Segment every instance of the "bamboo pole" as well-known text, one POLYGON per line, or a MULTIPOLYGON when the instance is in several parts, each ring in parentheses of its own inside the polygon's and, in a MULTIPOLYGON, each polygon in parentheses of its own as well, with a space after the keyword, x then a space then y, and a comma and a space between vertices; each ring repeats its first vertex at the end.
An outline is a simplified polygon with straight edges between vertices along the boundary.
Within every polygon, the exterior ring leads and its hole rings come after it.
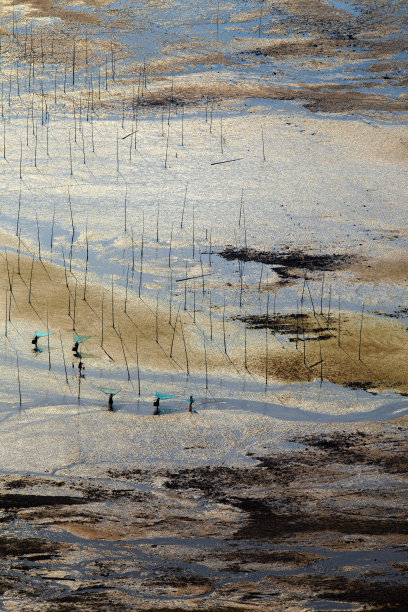
POLYGON ((32 258, 32 262, 30 274, 29 291, 28 301, 31 306, 31 301, 32 283, 32 279, 34 263, 34 255, 32 258))
POLYGON ((127 310, 127 305, 128 291, 129 273, 129 265, 128 263, 127 268, 126 285, 125 292, 125 296, 124 311, 126 314, 127 310))
POLYGON ((63 346, 62 339, 61 331, 59 331, 61 347, 63 359, 65 374, 66 382, 69 387, 69 385, 67 371, 66 363, 65 359, 65 355, 63 346))
POLYGON ((340 296, 338 299, 338 346, 340 346, 340 342, 341 326, 341 322, 340 303, 340 296))
POLYGON ((362 335, 363 326, 364 308, 364 303, 362 304, 361 317, 360 327, 359 340, 359 345, 358 358, 360 362, 361 360, 361 353, 362 335))
POLYGON ((8 295, 8 291, 6 288, 5 301, 5 337, 8 337, 8 323, 7 321, 8 317, 8 295))
POLYGON ((21 410, 22 404, 22 397, 21 388, 20 375, 19 364, 18 355, 16 351, 16 355, 17 375, 18 382, 19 398, 19 410, 21 410))
POLYGON ((187 377, 189 374, 189 362, 188 357, 187 346, 185 338, 184 329, 181 318, 180 320, 180 324, 182 333, 182 337, 185 351, 186 365, 187 377))
POLYGON ((185 210, 186 200, 187 196, 188 184, 186 184, 184 198, 182 212, 180 228, 182 229, 183 227, 184 214, 185 210))
POLYGON ((203 331, 204 352, 205 362, 205 388, 208 392, 208 370, 207 355, 206 344, 205 335, 203 331))
POLYGON ((144 211, 142 211, 142 231, 141 244, 140 265, 139 286, 138 292, 139 298, 141 295, 142 280, 143 270, 143 264, 144 244, 144 211))
POLYGON ((115 328, 114 308, 114 290, 113 277, 113 273, 111 276, 111 307, 112 323, 112 327, 115 328))
POLYGON ((48 313, 48 305, 47 308, 46 318, 47 330, 47 340, 48 354, 49 372, 51 369, 51 365, 50 346, 50 342, 49 337, 50 339, 49 332, 48 313))
POLYGON ((103 336, 104 318, 104 292, 102 288, 101 308, 101 347, 103 347, 103 336))
POLYGON ((227 353, 226 337, 225 322, 225 306, 226 308, 225 292, 224 295, 223 314, 222 322, 223 324, 223 331, 224 349, 226 355, 227 353))
POLYGON ((55 202, 54 204, 53 211, 52 224, 50 242, 51 260, 52 262, 53 244, 54 233, 55 217, 55 202))
POLYGON ((84 291, 83 298, 85 302, 86 300, 87 280, 88 267, 89 257, 89 247, 88 236, 87 223, 86 225, 86 259, 85 270, 84 287, 84 291))
POLYGON ((269 291, 268 289, 267 296, 266 318, 266 325, 265 332, 266 330, 265 339, 265 384, 267 387, 268 383, 268 338, 269 316, 269 291))
POLYGON ((158 329, 158 312, 159 296, 159 292, 157 292, 156 301, 156 314, 155 318, 156 334, 156 343, 159 344, 158 329))
POLYGON ((172 359, 174 341, 175 337, 176 330, 177 324, 178 319, 180 310, 180 306, 179 306, 176 317, 175 322, 173 329, 172 341, 171 342, 170 353, 169 355, 172 359))
POLYGON ((141 390, 140 373, 139 361, 138 344, 138 338, 136 334, 136 356, 137 366, 138 386, 138 395, 140 398, 141 394, 141 390))
POLYGON ((130 373, 126 356, 124 345, 120 331, 120 329, 118 332, 122 348, 122 350, 126 366, 127 372, 128 381, 130 381, 130 373))

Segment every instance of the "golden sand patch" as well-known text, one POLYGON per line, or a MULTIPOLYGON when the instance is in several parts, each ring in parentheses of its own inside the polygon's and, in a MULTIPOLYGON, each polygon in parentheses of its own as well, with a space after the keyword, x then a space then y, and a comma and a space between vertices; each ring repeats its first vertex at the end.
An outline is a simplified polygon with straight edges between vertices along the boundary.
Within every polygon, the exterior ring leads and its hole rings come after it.
POLYGON ((374 283, 393 282, 399 285, 405 285, 408 278, 408 255, 399 255, 401 256, 382 258, 371 258, 369 264, 357 263, 350 265, 350 271, 354 274, 357 281, 371 282, 374 283))
MULTIPOLYGON (((292 323, 294 342, 278 341, 272 334, 273 328, 268 331, 268 366, 266 370, 265 336, 258 330, 249 330, 246 358, 243 343, 243 329, 234 324, 234 347, 228 339, 228 355, 222 351, 222 324, 219 318, 213 320, 215 345, 209 341, 205 352, 200 327, 196 327, 190 314, 182 310, 177 314, 173 311, 171 324, 167 304, 156 305, 142 296, 126 294, 124 288, 105 288, 101 286, 85 284, 84 279, 55 264, 5 251, 0 258, 0 311, 5 313, 6 305, 10 323, 29 323, 33 330, 54 330, 66 342, 71 340, 74 329, 78 334, 93 336, 86 345, 96 363, 109 359, 123 367, 137 364, 157 370, 181 372, 186 370, 212 373, 225 372, 245 374, 245 360, 249 374, 257 377, 289 381, 311 381, 320 377, 340 385, 361 387, 371 390, 393 389, 400 392, 408 392, 408 368, 405 356, 406 330, 402 322, 365 314, 361 323, 361 315, 341 312, 340 321, 333 313, 329 321, 320 315, 310 315, 297 326, 295 317, 292 323)), ((15 237, 9 237, 8 242, 16 242, 15 237)), ((26 342, 30 346, 31 337, 27 337, 26 342)))
MULTIPOLYGON (((314 334, 306 333, 304 337, 301 323, 296 341, 297 330, 293 328, 295 341, 288 345, 283 346, 271 340, 268 352, 268 377, 294 382, 298 380, 309 381, 321 377, 336 384, 375 391, 389 389, 404 393, 408 393, 408 366, 405 358, 407 333, 405 325, 400 322, 370 315, 361 315, 350 313, 342 313, 340 317, 340 335, 338 318, 334 315, 327 327, 327 319, 319 315, 308 315, 309 322, 314 319, 317 326, 321 326, 322 331, 314 334), (320 335, 326 339, 319 340, 320 335)), ((248 369, 266 374, 265 350, 263 354, 254 355, 251 351, 248 369)))
POLYGON ((55 523, 55 525, 72 534, 82 538, 93 540, 105 540, 116 541, 123 538, 124 534, 114 529, 111 529, 109 526, 100 524, 98 526, 85 523, 74 523, 64 522, 62 523, 55 523))

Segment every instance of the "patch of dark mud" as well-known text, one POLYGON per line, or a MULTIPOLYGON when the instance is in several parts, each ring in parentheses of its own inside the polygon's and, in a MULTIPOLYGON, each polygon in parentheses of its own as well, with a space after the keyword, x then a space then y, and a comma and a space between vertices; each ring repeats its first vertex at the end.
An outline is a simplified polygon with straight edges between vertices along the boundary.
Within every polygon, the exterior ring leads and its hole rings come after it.
POLYGON ((377 310, 371 310, 370 312, 377 315, 392 318, 404 318, 408 317, 408 308, 401 308, 391 313, 389 313, 377 310))
POLYGON ((403 520, 391 518, 370 518, 350 517, 335 513, 325 514, 317 512, 307 513, 300 509, 291 512, 287 511, 283 512, 276 509, 262 498, 254 499, 235 498, 230 500, 231 504, 236 506, 249 515, 245 523, 237 531, 234 535, 235 539, 255 540, 262 541, 268 540, 272 541, 297 534, 314 534, 326 532, 346 534, 377 535, 408 535, 408 523, 403 520))
POLYGON ((311 254, 300 251, 263 251, 247 248, 239 248, 228 246, 217 254, 227 260, 252 261, 261 263, 273 266, 276 273, 282 278, 286 279, 302 277, 306 271, 312 272, 317 271, 334 271, 356 262, 356 256, 344 254, 311 254))
POLYGON ((133 104, 142 107, 161 107, 168 108, 171 106, 176 107, 193 106, 195 101, 181 97, 176 97, 169 95, 163 94, 165 95, 151 95, 147 97, 136 99, 133 100, 133 104))
MULTIPOLYGON (((322 316, 322 326, 316 318, 305 313, 296 313, 286 314, 276 313, 267 315, 239 315, 233 319, 238 320, 246 323, 249 328, 254 329, 270 329, 272 333, 276 333, 284 335, 294 335, 299 336, 305 333, 310 334, 317 334, 316 338, 308 338, 308 340, 322 340, 334 337, 330 332, 335 329, 324 324, 324 320, 322 316)), ((297 340, 294 337, 293 341, 297 340)))
POLYGON ((11 589, 16 586, 15 585, 16 579, 13 577, 4 576, 0 576, 0 595, 2 595, 7 591, 11 589))
MULTIPOLYGON (((56 524, 60 521, 68 518, 72 520, 74 518, 82 522, 89 521, 90 517, 94 517, 95 515, 85 512, 79 512, 77 508, 73 505, 66 508, 58 507, 58 514, 55 510, 55 506, 42 506, 36 507, 30 510, 25 509, 24 516, 24 520, 32 522, 38 520, 45 521, 56 524)), ((11 515, 10 514, 10 519, 16 518, 11 515)))
POLYGON ((96 592, 92 592, 92 587, 88 587, 89 591, 82 591, 68 594, 60 598, 56 601, 44 607, 45 612, 72 612, 77 611, 82 612, 86 610, 88 612, 123 612, 127 610, 136 609, 129 606, 123 601, 117 601, 106 588, 104 590, 102 585, 99 585, 100 591, 96 592))
POLYGON ((5 489, 15 489, 26 488, 34 486, 44 486, 61 487, 65 484, 63 481, 59 481, 42 479, 35 479, 27 477, 28 478, 20 478, 8 481, 3 485, 5 489))
POLYGON ((219 501, 225 500, 225 490, 233 488, 235 490, 252 486, 261 486, 266 489, 270 488, 273 483, 273 477, 268 471, 256 469, 243 469, 227 467, 215 467, 205 466, 201 468, 194 468, 183 470, 176 472, 167 472, 163 474, 168 478, 165 484, 166 488, 175 490, 180 489, 196 489, 201 491, 207 496, 219 501))
POLYGON ((214 588, 214 582, 208 578, 177 568, 173 568, 159 575, 147 579, 144 583, 146 585, 172 587, 176 589, 185 589, 190 586, 193 587, 202 587, 208 590, 214 588))
POLYGON ((341 463, 345 465, 353 465, 357 463, 379 467, 388 474, 397 474, 406 475, 408 472, 408 465, 407 442, 397 439, 382 439, 380 445, 377 436, 360 433, 352 435, 343 434, 339 433, 334 435, 325 437, 315 436, 308 436, 295 439, 305 445, 314 447, 325 452, 332 462, 341 463))
POLYGON ((372 383, 374 382, 368 381, 350 381, 352 382, 347 382, 342 385, 355 390, 356 390, 360 389, 369 392, 373 394, 378 394, 372 389, 375 389, 379 386, 372 383))
POLYGON ((144 482, 145 476, 149 474, 147 471, 143 471, 140 469, 125 470, 107 469, 107 476, 114 478, 123 478, 127 480, 133 480, 139 482, 144 482))
POLYGON ((351 579, 343 576, 327 577, 321 577, 313 575, 304 575, 300 576, 283 576, 268 578, 268 582, 282 586, 294 586, 313 591, 318 599, 360 603, 370 605, 370 610, 402 610, 406 609, 406 603, 408 595, 408 585, 400 584, 391 584, 384 582, 365 581, 358 579, 351 579), (373 605, 377 607, 372 608, 373 605))
POLYGON ((255 549, 251 550, 239 550, 220 552, 217 557, 226 561, 231 561, 245 565, 248 564, 258 564, 269 565, 273 564, 286 565, 301 567, 307 566, 324 558, 315 554, 291 550, 278 550, 255 549))
POLYGON ((402 562, 400 563, 393 563, 392 566, 393 567, 407 574, 408 576, 408 562, 402 562))
POLYGON ((17 538, 9 536, 0 536, 0 558, 11 557, 18 557, 22 555, 30 555, 30 560, 35 560, 33 556, 40 555, 42 556, 37 558, 44 558, 44 555, 50 555, 55 554, 61 549, 60 545, 54 542, 49 542, 35 538, 17 538))
POLYGON ((47 495, 34 495, 14 494, 11 493, 7 494, 0 494, 0 509, 10 510, 11 509, 32 508, 42 506, 47 506, 83 504, 87 503, 88 500, 78 497, 65 496, 47 495))
POLYGON ((88 502, 124 498, 142 502, 151 496, 145 493, 140 493, 131 489, 109 489, 92 485, 84 485, 83 484, 73 487, 83 493, 88 502))

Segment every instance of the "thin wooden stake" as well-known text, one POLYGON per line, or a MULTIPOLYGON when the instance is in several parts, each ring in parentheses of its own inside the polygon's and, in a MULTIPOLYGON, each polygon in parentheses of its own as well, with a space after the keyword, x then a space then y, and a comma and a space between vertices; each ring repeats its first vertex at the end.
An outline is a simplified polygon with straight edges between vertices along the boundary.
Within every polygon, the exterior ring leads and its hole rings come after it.
POLYGON ((183 206, 181 220, 181 225, 180 223, 181 230, 183 227, 184 214, 185 208, 187 195, 188 183, 185 188, 185 192, 184 197, 183 206))
POLYGON ((206 344, 205 335, 203 331, 204 352, 205 362, 205 387, 207 391, 208 389, 208 370, 207 355, 206 344))
POLYGON ((143 270, 143 262, 144 242, 144 210, 142 213, 142 231, 141 246, 140 265, 139 286, 138 292, 139 298, 141 295, 142 280, 143 270))
POLYGON ((156 343, 159 344, 158 329, 158 311, 159 297, 159 293, 157 293, 156 300, 156 314, 155 318, 156 326, 156 343))
POLYGON ((32 279, 34 263, 34 257, 33 255, 32 262, 30 276, 29 290, 29 294, 28 301, 31 306, 31 299, 32 283, 32 279))
POLYGON ((85 302, 86 300, 87 278, 88 267, 89 257, 89 247, 88 236, 87 223, 86 225, 86 259, 85 270, 84 287, 84 291, 83 298, 85 302))
POLYGON ((51 260, 52 261, 53 243, 54 232, 55 216, 55 204, 54 202, 53 212, 52 225, 50 241, 51 260))
POLYGON ((210 329, 210 336, 211 342, 213 339, 213 335, 212 316, 212 305, 211 290, 209 293, 209 311, 210 329))
POLYGON ((175 337, 176 330, 177 324, 178 319, 180 310, 180 306, 179 306, 176 317, 175 322, 173 329, 172 341, 171 342, 170 353, 169 355, 172 359, 174 341, 175 337))
POLYGON ((338 346, 340 346, 340 338, 341 328, 340 326, 341 324, 340 319, 341 321, 340 312, 340 298, 339 296, 338 303, 338 346))
POLYGON ((48 306, 47 309, 46 317, 47 329, 47 340, 48 354, 49 372, 51 369, 51 364, 50 347, 50 343, 49 339, 50 337, 49 332, 48 313, 48 306))
POLYGON ((222 318, 223 326, 223 331, 224 349, 226 355, 227 353, 226 337, 225 324, 225 306, 226 308, 225 292, 224 294, 223 315, 223 320, 222 318))
POLYGON ((124 229, 125 235, 127 232, 127 185, 126 183, 125 191, 124 210, 124 229))
POLYGON ((113 273, 111 276, 111 305, 112 323, 112 327, 115 328, 114 308, 114 290, 113 277, 113 273))
POLYGON ((128 263, 127 268, 126 285, 125 292, 125 296, 124 311, 126 314, 127 310, 127 303, 128 291, 129 273, 129 265, 128 263))
POLYGON ((17 374, 18 381, 19 397, 19 408, 21 411, 22 403, 21 384, 20 379, 20 373, 19 366, 18 355, 16 352, 16 356, 17 374))
POLYGON ((122 350, 126 366, 127 370, 127 373, 128 381, 130 381, 130 373, 127 360, 124 346, 122 338, 120 331, 119 332, 119 337, 121 342, 122 350))
POLYGON ((67 370, 65 358, 65 354, 64 352, 62 340, 61 331, 59 331, 61 347, 62 351, 63 360, 65 372, 66 382, 69 387, 68 377, 67 374, 67 370))
POLYGON ((189 365, 187 348, 184 331, 184 330, 181 318, 180 320, 180 324, 182 333, 183 344, 184 344, 186 363, 186 367, 187 375, 189 375, 189 365))
POLYGON ((9 336, 8 335, 8 289, 6 289, 5 300, 5 337, 9 336))
POLYGON ((37 211, 36 213, 36 222, 37 228, 38 246, 38 258, 41 262, 41 251, 40 236, 39 225, 37 211))
POLYGON ((362 334, 363 325, 364 309, 364 303, 362 304, 361 317, 360 327, 359 342, 359 347, 358 358, 361 362, 361 352, 362 334))
POLYGON ((140 398, 141 394, 141 391, 140 374, 139 360, 138 345, 138 338, 136 334, 136 354, 137 366, 138 386, 138 395, 140 398))
POLYGON ((266 351, 265 358, 265 384, 267 387, 268 383, 268 337, 269 315, 269 292, 268 290, 267 297, 266 319, 266 325, 265 346, 265 353, 266 351))
POLYGON ((244 366, 246 370, 248 370, 247 363, 247 324, 245 319, 244 324, 244 366))

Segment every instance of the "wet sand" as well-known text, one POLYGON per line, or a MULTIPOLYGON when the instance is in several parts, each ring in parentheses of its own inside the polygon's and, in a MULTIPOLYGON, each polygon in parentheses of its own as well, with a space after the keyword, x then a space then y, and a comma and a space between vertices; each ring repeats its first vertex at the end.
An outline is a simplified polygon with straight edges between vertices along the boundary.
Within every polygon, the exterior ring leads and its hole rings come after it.
POLYGON ((407 157, 404 3, 330 3, 319 0, 283 0, 273 3, 185 4, 187 26, 176 19, 180 6, 165 1, 122 6, 96 0, 73 6, 32 0, 21 5, 2 3, 2 175, 0 281, 2 406, 0 581, 1 608, 8 611, 202 610, 206 611, 403 610, 406 602, 406 450, 407 416, 385 420, 407 411, 406 300, 403 290, 407 277, 404 181, 407 157), (196 303, 196 284, 170 302, 167 276, 208 272, 194 255, 195 241, 201 255, 220 262, 224 250, 252 248, 255 257, 230 259, 249 268, 219 267, 196 303), (147 238, 143 290, 139 296, 136 282, 124 285, 133 228, 147 238), (176 408, 152 416, 152 395, 160 388, 177 389, 176 408), (91 337, 80 347, 86 364, 84 380, 76 373, 80 356, 72 356, 73 332, 91 337), (122 388, 110 412, 99 386, 122 388), (48 248, 52 209, 57 204, 55 251, 48 248), (32 353, 31 339, 36 330, 53 334, 39 341, 40 351, 32 353), (122 227, 124 186, 129 203, 128 231, 122 227), (85 245, 94 248, 93 266, 86 277, 85 245), (182 229, 188 184, 188 227, 173 236, 173 228, 182 229), (188 414, 186 399, 194 391, 197 413, 188 414), (69 241, 75 217, 76 229, 72 262, 69 241), (69 216, 67 199, 73 195, 75 214, 69 216), (21 241, 13 234, 16 224, 23 228, 21 241), (35 238, 42 228, 41 252, 35 238), (65 268, 59 250, 64 246, 65 268))
MULTIPOLYGON (((112 311, 112 290, 85 283, 85 279, 49 263, 34 257, 30 258, 10 252, 1 256, 0 265, 3 299, 0 308, 5 311, 7 301, 9 330, 12 326, 28 348, 35 330, 60 334, 66 354, 70 355, 74 332, 91 337, 86 346, 94 355, 88 363, 101 366, 107 358, 123 367, 139 365, 143 367, 176 372, 188 368, 196 372, 214 374, 221 371, 247 371, 260 380, 265 376, 266 366, 265 337, 258 330, 268 328, 270 335, 268 346, 268 375, 272 381, 311 381, 323 378, 337 384, 354 388, 364 388, 374 392, 389 390, 407 394, 408 372, 405 357, 405 325, 396 319, 364 313, 360 315, 349 312, 319 312, 317 305, 314 313, 286 315, 282 319, 278 313, 247 318, 248 335, 246 353, 241 343, 223 356, 217 343, 207 345, 205 352, 190 315, 182 312, 174 313, 171 325, 168 311, 145 298, 139 298, 130 292, 114 289, 112 311), (279 340, 281 333, 290 335, 290 342, 279 340)), ((222 322, 214 321, 213 334, 222 342, 222 322)), ((44 347, 48 340, 41 340, 40 345, 44 347)))
POLYGON ((298 450, 257 456, 247 452, 257 463, 247 468, 212 466, 179 470, 107 470, 104 477, 92 482, 70 477, 2 476, 1 506, 3 530, 0 553, 9 568, 1 583, 5 609, 41 606, 42 610, 170 610, 174 609, 215 610, 301 610, 324 604, 359 610, 403 609, 407 588, 403 580, 407 528, 403 492, 406 482, 406 418, 374 427, 369 424, 325 426, 318 431, 290 439, 304 446, 298 450), (25 540, 19 534, 24 526, 25 540))

